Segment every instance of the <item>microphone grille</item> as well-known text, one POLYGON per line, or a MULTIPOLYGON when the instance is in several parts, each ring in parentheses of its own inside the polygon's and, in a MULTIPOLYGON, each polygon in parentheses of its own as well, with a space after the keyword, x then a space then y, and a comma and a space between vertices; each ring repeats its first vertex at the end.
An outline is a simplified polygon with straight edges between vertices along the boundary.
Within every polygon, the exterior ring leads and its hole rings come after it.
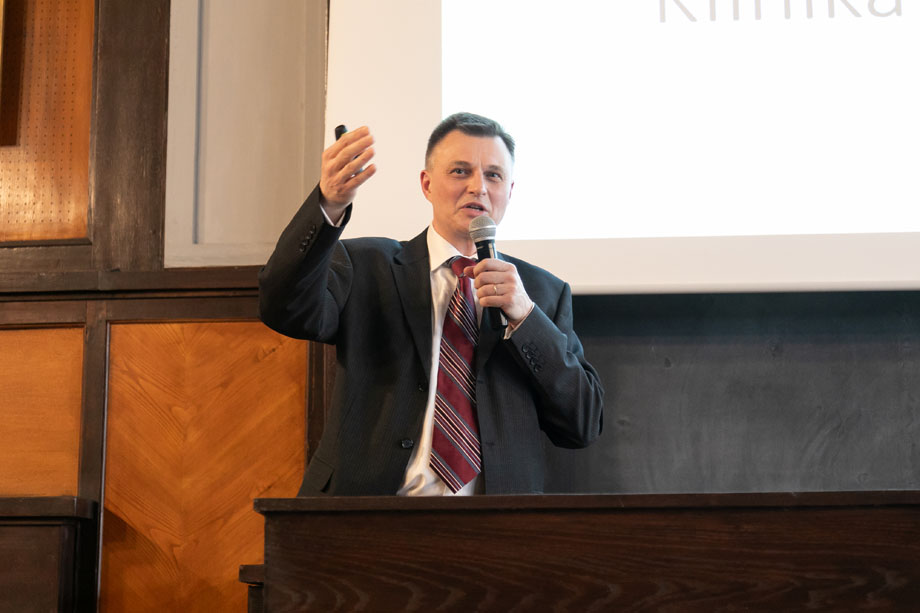
POLYGON ((486 240, 494 240, 497 226, 493 220, 488 215, 481 215, 472 219, 469 225, 469 233, 472 240, 476 243, 486 240))

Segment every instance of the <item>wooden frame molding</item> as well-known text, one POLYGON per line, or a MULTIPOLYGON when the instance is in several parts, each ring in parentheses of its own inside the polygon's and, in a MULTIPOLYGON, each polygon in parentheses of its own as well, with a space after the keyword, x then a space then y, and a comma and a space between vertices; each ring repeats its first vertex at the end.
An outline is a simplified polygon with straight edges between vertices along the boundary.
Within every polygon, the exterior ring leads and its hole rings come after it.
MULTIPOLYGON (((87 271, 162 271, 167 110, 166 101, 168 67, 169 3, 147 0, 127 3, 116 0, 95 0, 95 31, 88 186, 89 200, 88 241, 67 241, 24 243, 20 241, 0 246, 0 292, 45 291, 66 291, 75 286, 89 290, 98 289, 99 279, 85 276, 87 271), (33 272, 76 274, 35 280, 33 272)), ((14 62, 4 61, 4 83, 12 88, 11 67, 14 62)), ((5 49, 17 38, 8 31, 5 49)), ((8 9, 15 8, 19 0, 8 0, 8 9)), ((11 28, 17 23, 8 17, 11 28)))

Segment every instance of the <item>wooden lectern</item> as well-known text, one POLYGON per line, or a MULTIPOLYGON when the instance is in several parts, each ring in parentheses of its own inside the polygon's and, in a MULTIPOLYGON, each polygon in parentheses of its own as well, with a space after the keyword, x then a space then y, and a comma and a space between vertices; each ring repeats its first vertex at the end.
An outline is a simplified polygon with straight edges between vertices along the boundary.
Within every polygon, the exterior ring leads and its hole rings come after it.
POLYGON ((771 611, 817 610, 840 611, 874 608, 891 611, 916 611, 920 605, 920 492, 851 492, 847 493, 678 495, 566 495, 407 499, 399 497, 256 499, 255 509, 265 516, 265 567, 243 567, 255 592, 249 610, 282 611, 713 611, 724 610, 771 611))

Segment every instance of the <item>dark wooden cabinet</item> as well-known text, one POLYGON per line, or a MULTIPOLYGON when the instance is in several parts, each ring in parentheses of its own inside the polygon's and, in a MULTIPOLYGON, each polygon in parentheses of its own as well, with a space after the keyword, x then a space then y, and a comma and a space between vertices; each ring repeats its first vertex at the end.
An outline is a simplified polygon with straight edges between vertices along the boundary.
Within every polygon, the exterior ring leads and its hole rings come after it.
POLYGON ((0 498, 0 588, 0 612, 63 612, 92 610, 95 599, 92 589, 96 543, 95 531, 97 503, 74 497, 30 498, 0 498))

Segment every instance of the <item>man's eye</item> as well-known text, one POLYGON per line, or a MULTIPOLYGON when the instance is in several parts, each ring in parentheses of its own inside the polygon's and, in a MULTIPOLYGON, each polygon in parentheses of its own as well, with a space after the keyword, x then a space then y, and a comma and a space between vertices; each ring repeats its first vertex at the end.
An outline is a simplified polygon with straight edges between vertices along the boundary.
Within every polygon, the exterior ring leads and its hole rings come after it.
POLYGON ((465 174, 466 170, 462 168, 455 168, 450 171, 450 172, 454 174, 465 174))
POLYGON ((491 179, 498 180, 502 180, 502 177, 500 173, 495 172, 491 172, 486 175, 491 179))

